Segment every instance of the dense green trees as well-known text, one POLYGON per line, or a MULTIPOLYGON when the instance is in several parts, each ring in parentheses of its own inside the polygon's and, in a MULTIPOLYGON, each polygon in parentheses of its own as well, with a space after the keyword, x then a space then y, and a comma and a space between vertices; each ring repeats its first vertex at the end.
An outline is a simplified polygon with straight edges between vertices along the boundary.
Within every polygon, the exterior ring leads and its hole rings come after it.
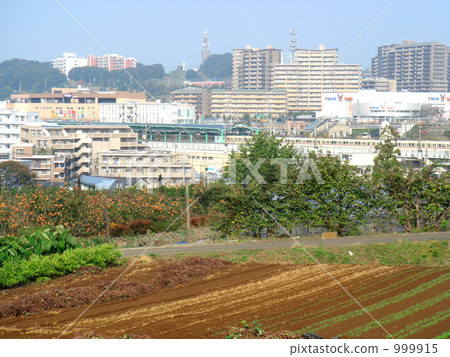
MULTIPOLYGON (((89 86, 99 87, 103 89, 111 89, 135 91, 141 91, 146 90, 153 95, 158 95, 161 91, 165 94, 182 86, 180 85, 164 90, 165 85, 160 83, 166 76, 164 68, 161 64, 145 65, 138 63, 136 68, 109 72, 105 69, 94 67, 80 67, 74 68, 70 71, 68 76, 71 81, 84 83, 89 86), (135 78, 137 82, 132 79, 131 76, 135 78)), ((65 87, 67 80, 65 75, 52 67, 51 63, 16 59, 4 61, 0 63, 0 100, 5 100, 9 99, 11 94, 18 91, 35 93, 39 92, 50 91, 54 87, 65 87)))
POLYGON ((224 167, 225 178, 232 186, 231 192, 223 203, 223 209, 226 213, 220 221, 219 226, 224 232, 243 231, 259 237, 265 230, 272 231, 276 230, 278 224, 277 221, 286 222, 285 212, 282 207, 285 203, 283 197, 277 196, 277 187, 294 179, 295 173, 294 165, 300 157, 292 145, 283 145, 282 140, 266 132, 261 132, 250 140, 241 145, 239 152, 231 152, 229 164, 224 167))
POLYGON ((64 74, 53 68, 50 63, 17 59, 10 60, 7 60, 0 63, 0 100, 8 100, 12 92, 21 90, 25 92, 41 92, 46 90, 48 91, 53 87, 64 87, 66 82, 66 78, 64 74))
POLYGON ((117 88, 123 90, 132 90, 143 91, 141 84, 144 88, 149 85, 149 81, 164 78, 165 74, 164 68, 161 64, 145 65, 138 63, 136 68, 129 68, 125 70, 109 71, 103 68, 91 67, 76 67, 71 70, 68 75, 69 79, 73 81, 81 81, 89 85, 110 88, 117 88))
POLYGON ((20 187, 25 186, 34 186, 34 181, 35 175, 31 172, 27 166, 16 161, 4 161, 0 163, 0 189, 8 189, 20 187))
POLYGON ((202 65, 200 66, 199 71, 201 73, 206 77, 212 80, 224 80, 228 79, 232 77, 232 53, 225 53, 223 54, 214 54, 208 57, 202 65))
POLYGON ((198 73, 200 72, 190 69, 186 71, 186 74, 185 79, 188 81, 200 81, 204 78, 198 73))
MULTIPOLYGON (((168 101, 170 92, 183 87, 185 79, 190 81, 213 80, 226 80, 232 77, 232 57, 230 53, 212 55, 201 65, 199 70, 177 71, 166 74, 162 64, 144 65, 140 63, 134 68, 109 72, 105 69, 94 67, 76 67, 69 72, 68 77, 70 81, 92 87, 99 87, 104 90, 147 91, 150 95, 168 101)), ((49 91, 54 87, 66 87, 67 79, 65 75, 52 67, 51 63, 16 59, 0 62, 0 100, 8 100, 11 94, 19 91, 26 92, 40 92, 49 91)))
POLYGON ((399 151, 395 147, 398 136, 389 125, 383 130, 380 143, 376 146, 377 154, 374 160, 374 164, 371 177, 372 181, 372 194, 377 204, 376 206, 380 215, 389 217, 407 231, 440 230, 449 229, 450 209, 450 174, 446 173, 438 177, 437 172, 438 167, 433 165, 417 169, 410 168, 400 163, 397 158, 399 151))
MULTIPOLYGON (((339 235, 358 234, 360 225, 364 223, 370 210, 370 206, 367 201, 369 189, 369 184, 366 177, 359 174, 357 168, 329 153, 322 155, 317 155, 312 151, 308 156, 308 160, 313 163, 322 180, 312 178, 286 186, 286 194, 289 209, 295 212, 292 224, 303 224, 309 227, 325 227, 331 231, 337 231, 339 235)), ((306 166, 307 161, 303 160, 302 166, 306 166)))
POLYGON ((231 154, 229 163, 225 168, 225 177, 231 185, 229 192, 222 192, 222 202, 218 205, 219 219, 218 226, 226 233, 235 233, 260 237, 264 231, 273 232, 282 226, 289 230, 299 225, 310 227, 323 227, 328 230, 337 232, 341 235, 358 234, 365 229, 365 223, 370 221, 379 232, 385 227, 405 231, 445 230, 449 228, 450 214, 450 177, 448 173, 438 177, 434 166, 414 169, 401 164, 397 159, 396 134, 389 126, 383 132, 382 139, 376 149, 377 153, 372 170, 364 173, 334 155, 310 152, 304 156, 300 154, 290 145, 283 145, 282 140, 263 132, 241 146, 239 151, 231 154))

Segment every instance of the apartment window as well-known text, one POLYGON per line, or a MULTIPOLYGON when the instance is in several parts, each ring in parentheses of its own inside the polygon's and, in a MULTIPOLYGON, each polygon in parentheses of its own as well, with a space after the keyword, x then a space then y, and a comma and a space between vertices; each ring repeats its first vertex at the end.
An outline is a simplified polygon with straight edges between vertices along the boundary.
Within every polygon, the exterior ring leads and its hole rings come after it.
POLYGON ((24 154, 24 149, 17 149, 17 154, 22 155, 20 154, 24 154))

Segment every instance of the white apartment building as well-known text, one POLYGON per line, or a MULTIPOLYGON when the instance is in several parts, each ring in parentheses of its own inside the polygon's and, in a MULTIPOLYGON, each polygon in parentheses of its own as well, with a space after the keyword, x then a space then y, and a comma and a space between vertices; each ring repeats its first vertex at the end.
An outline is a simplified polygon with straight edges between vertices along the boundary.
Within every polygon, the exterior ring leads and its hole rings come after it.
POLYGON ((251 117, 262 118, 278 117, 286 112, 286 90, 274 90, 270 91, 262 90, 225 90, 217 89, 211 91, 211 114, 216 117, 230 116, 234 118, 241 117, 246 114, 250 115, 251 117))
POLYGON ((348 92, 358 91, 360 89, 362 72, 361 65, 357 64, 346 64, 338 63, 337 49, 325 49, 323 45, 319 45, 319 49, 299 49, 295 51, 294 63, 288 64, 276 64, 273 68, 273 89, 286 90, 288 99, 287 107, 289 111, 317 111, 321 110, 323 93, 335 92, 339 91, 348 92))
POLYGON ((157 101, 155 102, 137 102, 115 103, 103 103, 99 105, 100 118, 100 122, 115 123, 142 123, 165 124, 195 124, 195 107, 190 105, 178 103, 162 103, 157 101))
POLYGON ((47 123, 40 121, 39 114, 34 112, 21 112, 12 110, 2 109, 0 112, 0 159, 11 159, 11 154, 12 146, 20 143, 20 128, 24 125, 36 124, 38 125, 47 123))
POLYGON ((62 57, 58 57, 56 58, 52 61, 53 67, 57 69, 61 72, 68 76, 68 74, 72 68, 79 67, 84 67, 88 65, 88 62, 86 58, 82 57, 77 57, 76 53, 71 53, 65 52, 62 57))
POLYGON ((167 151, 158 151, 148 148, 140 151, 134 150, 104 151, 99 152, 98 157, 98 161, 95 165, 94 173, 99 176, 119 178, 126 181, 126 186, 144 186, 148 188, 155 188, 161 185, 172 186, 180 185, 191 181, 193 177, 193 169, 191 164, 187 161, 177 160, 176 156, 167 151))

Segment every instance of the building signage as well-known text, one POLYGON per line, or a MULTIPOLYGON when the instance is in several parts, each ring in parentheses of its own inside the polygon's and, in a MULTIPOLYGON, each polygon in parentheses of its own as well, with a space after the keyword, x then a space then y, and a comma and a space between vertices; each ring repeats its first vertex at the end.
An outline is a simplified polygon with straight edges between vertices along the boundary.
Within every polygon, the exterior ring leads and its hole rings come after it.
POLYGON ((85 119, 85 111, 83 110, 52 110, 51 113, 51 118, 60 119, 85 119))
POLYGON ((337 101, 342 102, 343 99, 347 100, 345 101, 350 101, 354 98, 350 97, 348 97, 344 98, 343 95, 344 94, 337 94, 337 96, 335 97, 325 97, 324 100, 327 101, 337 101))

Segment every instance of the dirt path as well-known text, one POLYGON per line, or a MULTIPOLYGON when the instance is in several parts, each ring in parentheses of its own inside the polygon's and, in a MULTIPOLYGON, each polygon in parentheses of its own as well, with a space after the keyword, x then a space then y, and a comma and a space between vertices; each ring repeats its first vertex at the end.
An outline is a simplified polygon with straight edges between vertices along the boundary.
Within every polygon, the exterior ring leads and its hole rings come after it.
MULTIPOLYGON (((250 321, 257 319, 262 322, 263 328, 269 331, 310 329, 329 338, 338 335, 345 337, 348 332, 371 323, 370 317, 364 313, 357 315, 361 310, 351 299, 321 268, 313 265, 269 264, 250 263, 225 267, 207 278, 193 280, 188 284, 123 301, 95 305, 63 336, 67 338, 88 334, 112 336, 135 335, 157 338, 220 338, 228 328, 244 319, 250 321), (326 322, 347 314, 356 314, 342 321, 326 322)), ((440 296, 449 290, 450 269, 441 268, 327 265, 327 268, 335 278, 365 306, 373 308, 373 315, 380 320, 405 310, 414 305, 440 296), (404 294, 418 287, 436 281, 434 285, 409 297, 404 294), (381 307, 377 305, 390 299, 391 303, 381 307), (392 300, 403 294, 405 299, 398 301, 392 300)), ((0 338, 57 338, 63 330, 79 316, 84 308, 70 308, 26 316, 0 319, 0 338)), ((47 283, 37 284, 2 292, 0 300, 9 299, 43 289, 88 286, 100 281, 112 280, 123 267, 118 267, 107 271, 83 276, 73 275, 47 283)), ((428 316, 437 316, 449 306, 449 299, 445 298, 411 314, 395 320, 386 322, 386 329, 393 334, 428 316)), ((157 267, 155 262, 136 264, 121 280, 131 282, 144 282, 150 280, 157 267)), ((429 338, 442 334, 449 321, 449 316, 420 331, 420 338, 429 338)), ((356 338, 383 338, 387 334, 376 326, 360 334, 356 338)))

